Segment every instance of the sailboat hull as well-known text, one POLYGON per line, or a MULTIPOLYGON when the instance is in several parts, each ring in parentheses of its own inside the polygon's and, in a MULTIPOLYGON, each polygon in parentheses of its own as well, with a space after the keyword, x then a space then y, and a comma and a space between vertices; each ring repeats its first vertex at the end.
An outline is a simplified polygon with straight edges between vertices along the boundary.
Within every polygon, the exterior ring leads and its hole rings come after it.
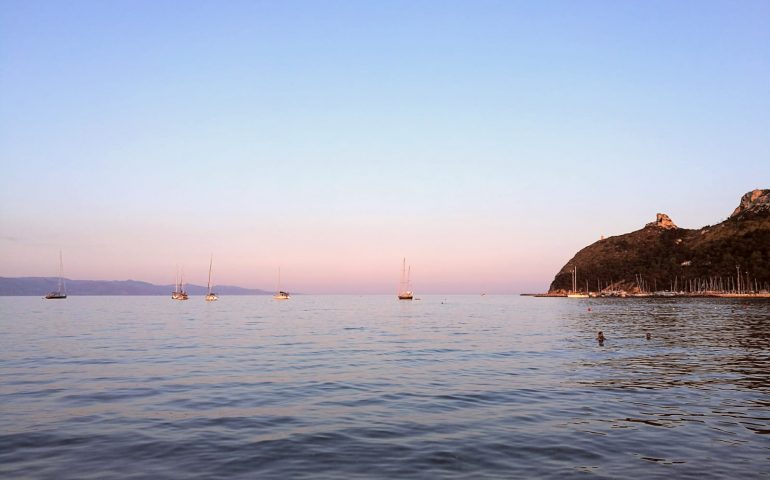
POLYGON ((48 299, 66 299, 68 295, 55 292, 53 292, 48 294, 43 298, 48 299))
POLYGON ((218 296, 216 294, 212 293, 205 295, 205 301, 216 301, 218 300, 218 296))

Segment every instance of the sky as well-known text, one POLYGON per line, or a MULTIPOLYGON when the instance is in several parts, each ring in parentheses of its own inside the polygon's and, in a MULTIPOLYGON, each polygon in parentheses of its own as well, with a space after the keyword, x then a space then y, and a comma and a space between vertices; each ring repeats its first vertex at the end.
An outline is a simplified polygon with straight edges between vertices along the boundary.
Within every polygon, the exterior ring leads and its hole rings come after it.
POLYGON ((395 293, 405 256, 415 293, 512 293, 545 291, 556 273, 579 249, 603 237, 637 230, 663 211, 682 227, 697 228, 725 220, 747 190, 770 187, 770 6, 768 1, 293 1, 81 1, 1 0, 0 17, 0 276, 56 276, 61 249, 66 277, 76 279, 141 280, 170 285, 180 267, 190 283, 205 284, 209 259, 213 255, 215 283, 274 290, 280 267, 283 289, 308 293, 395 293))

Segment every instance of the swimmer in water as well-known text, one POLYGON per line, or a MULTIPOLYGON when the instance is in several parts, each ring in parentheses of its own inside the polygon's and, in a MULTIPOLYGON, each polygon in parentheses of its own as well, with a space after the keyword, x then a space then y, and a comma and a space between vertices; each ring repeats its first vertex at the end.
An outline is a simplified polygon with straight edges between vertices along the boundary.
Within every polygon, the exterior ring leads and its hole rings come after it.
POLYGON ((605 337, 602 331, 599 331, 596 338, 600 345, 602 345, 605 340, 605 337))
POLYGON ((649 333, 646 333, 646 340, 650 340, 651 338, 651 333, 647 332, 649 333))

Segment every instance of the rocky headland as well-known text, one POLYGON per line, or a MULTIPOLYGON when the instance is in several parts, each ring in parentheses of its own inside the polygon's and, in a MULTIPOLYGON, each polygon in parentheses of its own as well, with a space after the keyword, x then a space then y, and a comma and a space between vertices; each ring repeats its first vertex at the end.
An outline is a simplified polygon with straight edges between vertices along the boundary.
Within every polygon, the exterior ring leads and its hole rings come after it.
POLYGON ((655 221, 634 232, 602 239, 582 249, 561 268, 550 285, 549 294, 565 294, 573 289, 573 271, 577 270, 577 291, 599 294, 642 294, 654 292, 721 293, 755 293, 770 290, 770 189, 757 189, 743 195, 738 206, 725 221, 698 229, 679 228, 667 214, 658 213, 655 221))

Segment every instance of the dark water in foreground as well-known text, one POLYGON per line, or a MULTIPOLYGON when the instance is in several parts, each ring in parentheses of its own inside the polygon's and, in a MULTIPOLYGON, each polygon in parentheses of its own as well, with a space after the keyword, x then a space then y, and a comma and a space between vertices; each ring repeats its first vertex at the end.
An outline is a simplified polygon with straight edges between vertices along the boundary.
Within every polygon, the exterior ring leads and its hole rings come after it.
POLYGON ((62 302, 32 298, 0 298, 0 478, 524 478, 770 478, 770 302, 709 299, 580 300, 485 296, 424 296, 421 301, 399 302, 390 296, 298 296, 282 303, 265 297, 227 297, 208 305, 199 296, 182 303, 162 297, 73 297, 62 302), (593 338, 602 329, 609 339, 600 347, 593 338))

